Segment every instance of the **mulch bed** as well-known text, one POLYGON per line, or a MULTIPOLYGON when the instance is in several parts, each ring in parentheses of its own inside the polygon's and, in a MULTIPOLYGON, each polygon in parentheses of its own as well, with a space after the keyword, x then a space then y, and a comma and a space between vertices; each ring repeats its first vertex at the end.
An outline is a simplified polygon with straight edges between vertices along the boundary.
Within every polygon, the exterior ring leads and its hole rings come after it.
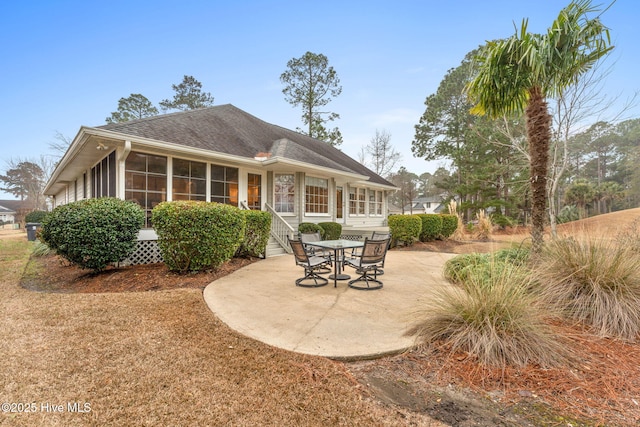
POLYGON ((233 258, 215 270, 195 273, 178 274, 170 271, 164 263, 151 264, 122 267, 109 267, 103 271, 96 274, 73 265, 57 255, 49 255, 42 257, 32 257, 27 268, 27 273, 22 279, 21 284, 24 288, 37 291, 75 293, 134 292, 154 291, 181 288, 203 288, 216 279, 223 277, 236 270, 259 260, 259 258, 233 258))

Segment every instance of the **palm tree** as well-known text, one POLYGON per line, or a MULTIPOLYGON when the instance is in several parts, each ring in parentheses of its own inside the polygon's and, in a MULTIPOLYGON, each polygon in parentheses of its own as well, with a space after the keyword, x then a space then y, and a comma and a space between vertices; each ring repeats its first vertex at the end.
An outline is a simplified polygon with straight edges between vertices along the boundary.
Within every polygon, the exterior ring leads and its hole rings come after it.
POLYGON ((545 98, 559 95, 612 49, 608 30, 597 17, 589 19, 586 14, 597 12, 589 0, 575 0, 562 10, 546 34, 532 34, 527 31, 528 20, 524 19, 519 32, 507 39, 487 43, 477 58, 478 74, 467 86, 467 91, 476 104, 472 111, 477 114, 485 114, 495 118, 515 113, 525 113, 530 159, 530 183, 532 195, 532 228, 533 250, 536 254, 542 248, 544 227, 546 215, 546 185, 552 120, 545 98))

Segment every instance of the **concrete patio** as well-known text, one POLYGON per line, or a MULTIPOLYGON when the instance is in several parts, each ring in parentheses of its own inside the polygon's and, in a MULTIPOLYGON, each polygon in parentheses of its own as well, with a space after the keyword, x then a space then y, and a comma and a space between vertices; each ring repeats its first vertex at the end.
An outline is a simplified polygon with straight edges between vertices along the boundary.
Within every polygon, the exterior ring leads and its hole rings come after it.
MULTIPOLYGON (((442 276, 443 263, 455 255, 434 252, 390 251, 387 256, 382 290, 362 291, 348 288, 346 281, 339 281, 336 289, 332 282, 320 288, 295 287, 295 279, 304 276, 303 268, 296 266, 292 255, 268 258, 250 265, 207 286, 204 291, 204 299, 213 313, 234 330, 267 344, 296 352, 344 360, 365 359, 400 352, 411 346, 413 339, 404 335, 422 301, 429 299, 435 289, 441 286, 449 286, 442 276)), ((354 277, 354 270, 348 267, 346 272, 354 277)))

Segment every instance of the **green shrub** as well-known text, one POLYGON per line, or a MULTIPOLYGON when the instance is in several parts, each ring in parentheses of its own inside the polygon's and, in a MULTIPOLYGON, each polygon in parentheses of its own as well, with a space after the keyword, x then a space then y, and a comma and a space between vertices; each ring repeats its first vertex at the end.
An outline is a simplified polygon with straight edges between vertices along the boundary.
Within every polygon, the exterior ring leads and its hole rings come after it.
POLYGON ((472 354, 485 364, 503 367, 508 365, 520 367, 533 363, 546 367, 558 365, 566 361, 570 357, 566 347, 552 331, 545 319, 546 313, 542 304, 529 290, 531 286, 531 278, 522 267, 511 267, 490 272, 491 281, 488 283, 474 275, 470 275, 464 287, 451 286, 438 288, 433 296, 426 300, 425 306, 408 333, 417 337, 419 343, 427 345, 442 343, 446 343, 453 353, 460 351, 472 354))
POLYGON ((444 274, 445 278, 453 283, 460 284, 467 280, 475 269, 482 268, 486 265, 489 265, 490 258, 490 254, 484 253, 470 253, 458 255, 446 261, 444 267, 444 274))
POLYGON ((171 271, 182 272, 214 269, 232 258, 240 246, 245 234, 245 217, 239 208, 225 204, 189 201, 162 202, 152 210, 152 223, 158 235, 158 244, 165 263, 171 271))
POLYGON ((342 225, 338 223, 334 222, 322 222, 317 224, 325 231, 323 232, 324 240, 335 240, 340 239, 342 232, 342 225))
POLYGON ((44 217, 40 234, 40 239, 61 256, 82 268, 90 269, 96 272, 105 269, 107 265, 126 259, 136 249, 137 235, 144 223, 144 211, 134 203, 114 198, 100 198, 79 201, 60 206, 44 217))
POLYGON ((530 253, 530 248, 526 247, 513 247, 515 248, 503 249, 496 251, 493 255, 494 260, 498 261, 512 264, 517 265, 525 265, 529 259, 530 253))
POLYGON ((526 265, 530 250, 522 248, 515 248, 513 249, 504 249, 491 253, 476 253, 462 254, 448 260, 444 266, 444 274, 445 278, 453 283, 465 286, 470 282, 491 286, 495 280, 494 275, 501 275, 508 271, 518 269, 518 274, 528 273, 528 270, 519 268, 526 265))
POLYGON ((269 239, 271 227, 271 216, 267 211, 247 210, 240 211, 244 215, 246 225, 244 238, 238 250, 238 255, 243 256, 248 256, 257 257, 264 256, 266 252, 266 247, 269 239))
POLYGON ((420 238, 422 242, 432 241, 437 239, 441 235, 443 222, 442 217, 438 214, 417 214, 421 218, 422 224, 420 238))
POLYGON ((505 229, 506 227, 510 227, 514 226, 516 222, 511 218, 507 216, 498 213, 494 213, 490 216, 491 220, 491 223, 498 226, 501 229, 505 229))
POLYGON ((36 210, 36 211, 29 212, 25 217, 25 222, 28 223, 41 223, 44 218, 48 213, 48 212, 40 210, 36 210))
POLYGON ((442 225, 441 238, 446 239, 452 236, 455 232, 458 226, 458 219, 457 215, 447 214, 440 214, 442 221, 442 225))
POLYGON ((541 292, 551 307, 558 309, 568 318, 585 324, 600 336, 611 336, 633 341, 639 337, 640 328, 640 254, 614 241, 600 240, 555 239, 547 242, 541 255, 536 259, 535 274, 539 281, 541 292))
POLYGON ((317 224, 313 223, 305 222, 301 222, 298 227, 298 231, 303 234, 319 232, 322 238, 323 237, 325 232, 323 228, 317 224))
POLYGON ((388 217, 388 226, 394 242, 402 242, 407 245, 412 245, 415 241, 419 240, 422 226, 422 219, 416 215, 394 215, 388 217))

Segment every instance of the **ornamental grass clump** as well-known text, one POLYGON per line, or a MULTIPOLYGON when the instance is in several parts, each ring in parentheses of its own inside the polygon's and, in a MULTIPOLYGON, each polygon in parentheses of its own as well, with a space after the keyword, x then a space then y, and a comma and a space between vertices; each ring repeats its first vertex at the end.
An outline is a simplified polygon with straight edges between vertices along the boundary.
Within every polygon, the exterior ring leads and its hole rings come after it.
POLYGON ((491 282, 486 281, 485 272, 476 275, 474 269, 466 278, 463 286, 451 286, 439 288, 426 304, 408 334, 415 336, 419 344, 432 346, 439 345, 443 348, 448 348, 451 353, 462 352, 468 353, 487 365, 503 367, 508 366, 522 367, 528 364, 537 364, 544 367, 557 366, 567 361, 570 356, 568 348, 553 331, 547 321, 548 312, 543 308, 534 294, 530 293, 531 279, 523 267, 512 266, 511 268, 503 268, 490 274, 491 282))
POLYGON ((640 253, 613 240, 577 239, 569 238, 552 240, 546 244, 536 263, 535 274, 539 282, 542 295, 551 307, 557 308, 568 318, 588 326, 599 336, 612 337, 635 341, 640 333, 640 253))
POLYGON ((479 240, 489 240, 491 237, 493 229, 493 225, 490 218, 482 208, 476 215, 477 221, 477 225, 474 229, 474 237, 479 240))

